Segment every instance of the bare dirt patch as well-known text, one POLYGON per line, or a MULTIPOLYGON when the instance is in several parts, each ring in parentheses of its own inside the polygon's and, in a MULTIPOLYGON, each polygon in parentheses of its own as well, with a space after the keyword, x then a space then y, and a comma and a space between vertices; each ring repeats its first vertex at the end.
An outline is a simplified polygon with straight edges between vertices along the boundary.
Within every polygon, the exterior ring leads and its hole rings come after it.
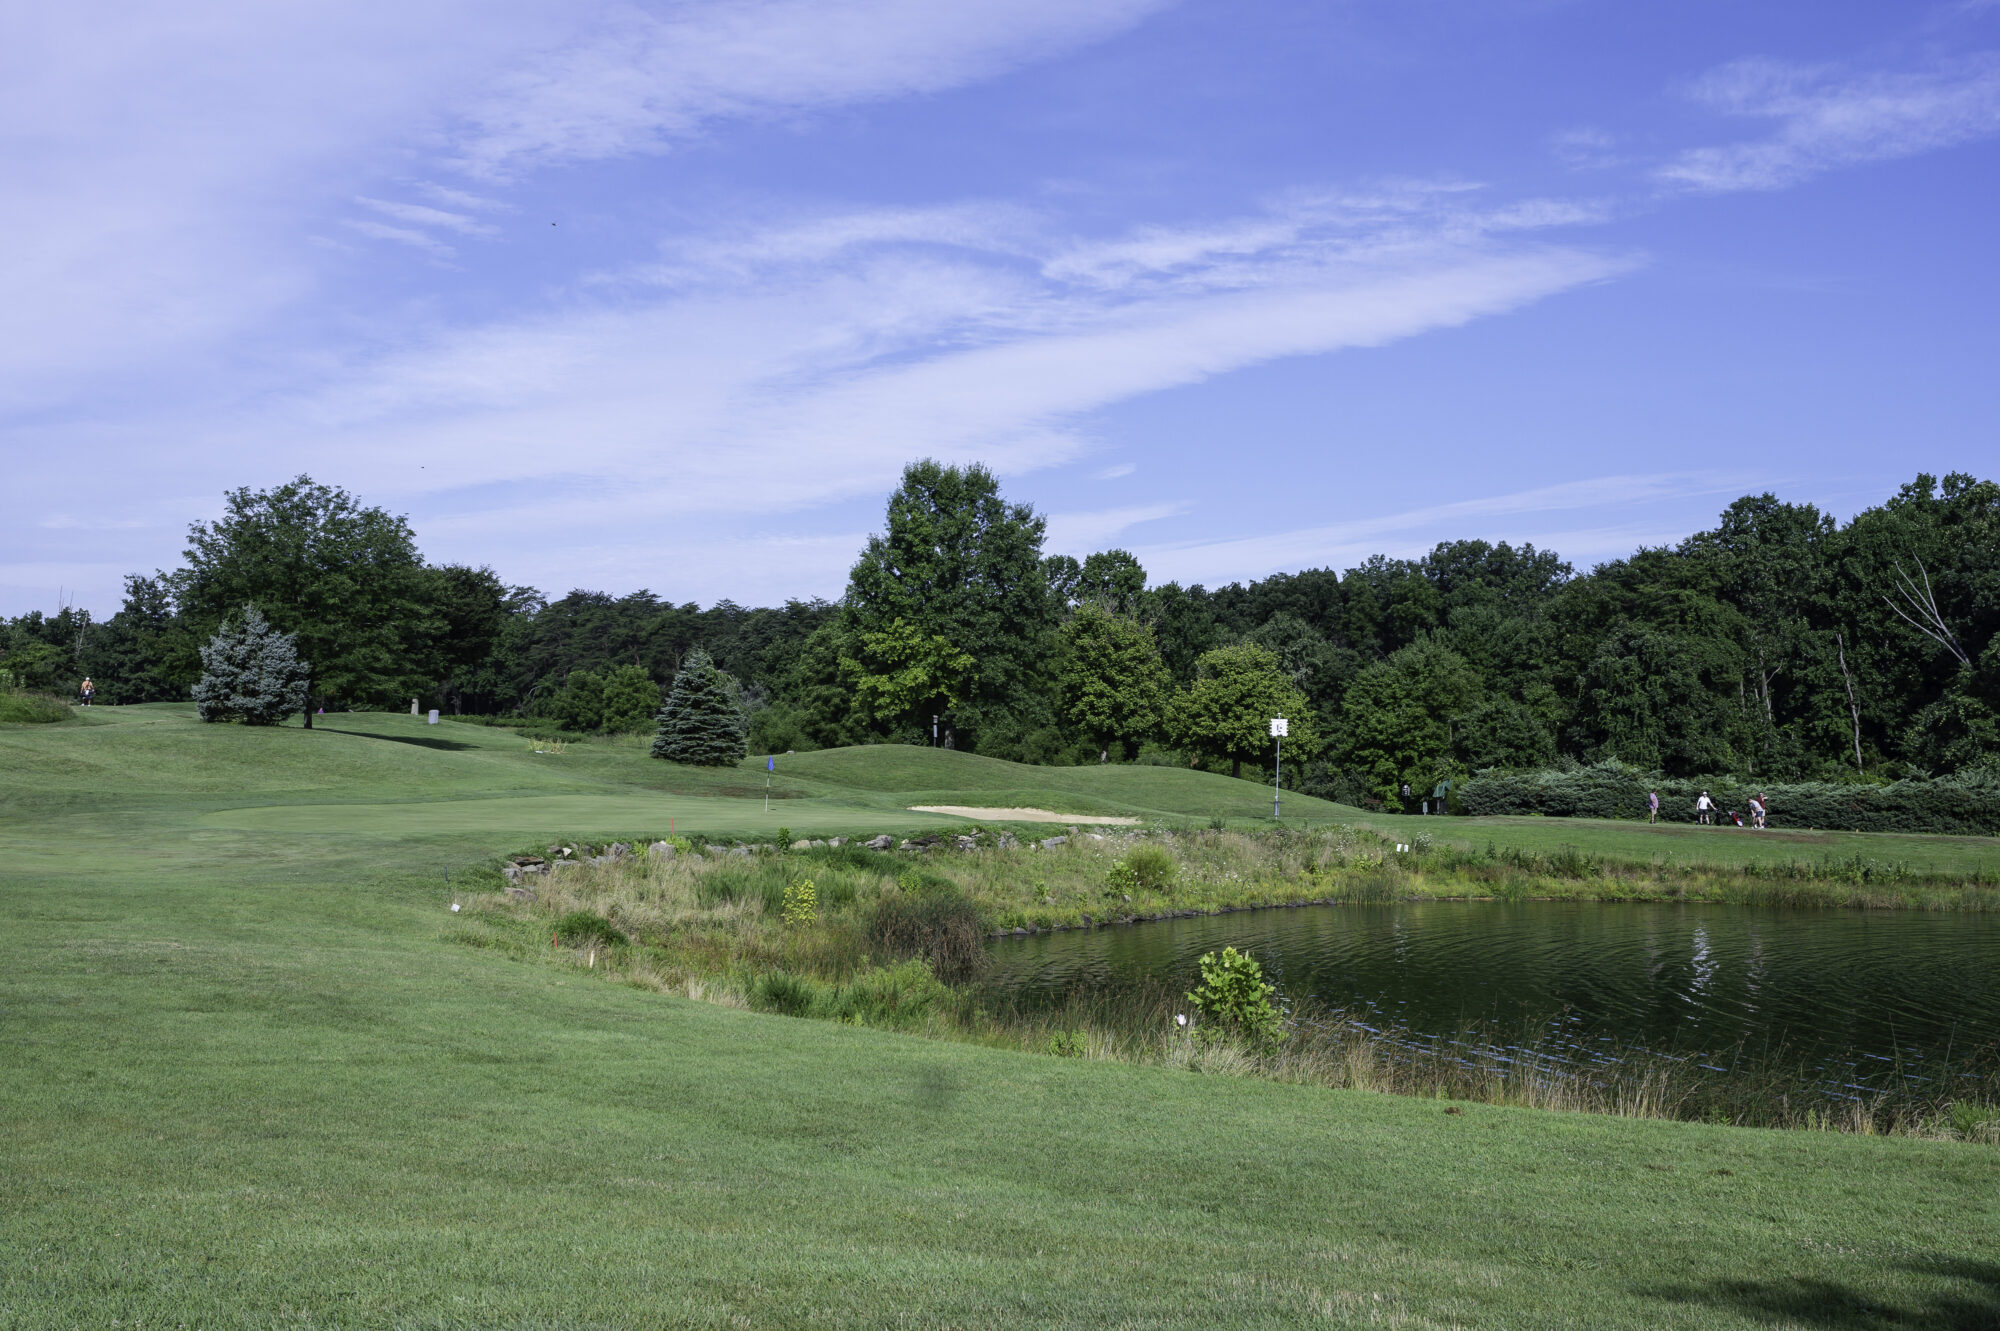
POLYGON ((912 811, 943 814, 987 821, 1043 822, 1085 825, 1137 825, 1142 820, 1131 817, 1064 814, 1036 808, 985 808, 965 806, 910 806, 912 811))

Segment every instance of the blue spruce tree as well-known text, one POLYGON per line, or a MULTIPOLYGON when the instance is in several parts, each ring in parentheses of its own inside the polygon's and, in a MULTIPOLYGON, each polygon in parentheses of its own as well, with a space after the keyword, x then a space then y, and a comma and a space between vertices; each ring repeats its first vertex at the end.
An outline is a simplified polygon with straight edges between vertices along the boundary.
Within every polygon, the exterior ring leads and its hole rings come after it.
POLYGON ((204 673, 191 692, 203 721, 213 722, 240 719, 248 725, 275 725, 305 708, 310 665, 298 658, 295 637, 275 630, 255 606, 247 606, 240 623, 226 623, 200 652, 204 673))
POLYGON ((706 652, 698 648, 689 654, 673 681, 668 697, 657 715, 657 734, 650 753, 656 758, 691 765, 720 766, 737 764, 745 755, 745 723, 743 715, 723 683, 722 675, 706 652))

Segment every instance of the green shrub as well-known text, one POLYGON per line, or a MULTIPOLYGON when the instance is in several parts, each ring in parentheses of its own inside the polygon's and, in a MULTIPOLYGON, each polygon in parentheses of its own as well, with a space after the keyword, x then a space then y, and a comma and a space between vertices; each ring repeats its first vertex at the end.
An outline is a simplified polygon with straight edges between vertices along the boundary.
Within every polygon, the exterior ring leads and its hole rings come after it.
POLYGON ((662 690, 643 666, 628 664, 615 669, 604 679, 601 690, 601 727, 612 733, 638 733, 647 729, 662 704, 662 690))
POLYGON ((2000 1137, 2000 1108, 1968 1100, 1958 1100, 1949 1105, 1948 1114, 1953 1131, 1961 1137, 1969 1140, 1987 1137, 2000 1137))
POLYGON ((823 880, 817 887, 819 904, 827 909, 838 910, 853 904, 858 894, 858 885, 855 875, 836 870, 832 875, 822 875, 823 880))
POLYGON ((1158 845, 1145 844, 1133 848, 1123 858, 1132 872, 1139 887, 1151 891, 1165 891, 1170 888, 1178 867, 1176 860, 1168 850, 1158 845))
POLYGON ((889 967, 879 967, 861 972, 831 995, 830 1015, 871 1026, 889 1028, 905 1028, 923 1023, 932 1012, 943 1009, 950 999, 950 992, 923 961, 914 959, 889 967))
POLYGON ((603 916, 586 910, 568 912, 558 920, 555 929, 557 937, 568 946, 579 947, 592 944, 609 946, 627 943, 626 935, 603 916))
POLYGON ((950 993, 921 960, 909 960, 893 966, 864 970, 845 984, 835 985, 781 970, 762 973, 751 986, 749 996, 753 1007, 794 1017, 818 1017, 884 1028, 905 1028, 920 1024, 949 1001, 950 993))
POLYGON ((1054 1056, 1071 1058, 1080 1057, 1085 1053, 1087 1046, 1087 1036, 1083 1030, 1059 1030, 1052 1034, 1048 1043, 1048 1052, 1054 1056))
POLYGON ((9 690, 0 692, 0 723, 15 723, 38 724, 60 722, 68 719, 74 714, 69 705, 52 697, 9 690))
POLYGON ((798 976, 782 971, 772 971, 759 976, 752 987, 750 996, 754 1006, 785 1015, 799 1017, 812 1016, 822 1005, 827 993, 827 987, 808 977, 798 976))
POLYGON ((815 922, 818 917, 818 901, 815 886, 809 878, 793 884, 787 888, 783 899, 782 916, 786 924, 806 924, 815 922))
POLYGON ((1185 997, 1208 1022, 1201 1029, 1205 1039, 1232 1036, 1256 1047, 1267 1048, 1278 1042, 1282 1032, 1280 1016, 1270 1002, 1274 989, 1264 978, 1260 964, 1248 954, 1226 946, 1220 955, 1208 952, 1198 959, 1202 983, 1185 997))
POLYGON ((1883 784, 1765 783, 1725 776, 1702 778, 1665 778, 1613 760, 1572 770, 1483 772, 1458 786, 1457 795, 1466 814, 1644 819, 1649 791, 1660 792, 1662 821, 1693 823, 1695 800, 1704 789, 1722 810, 1746 813, 1751 796, 1767 794, 1773 827, 1985 835, 2000 834, 2000 776, 1978 770, 1936 780, 1907 780, 1883 784))
POLYGON ((899 890, 880 896, 870 914, 867 927, 868 938, 891 955, 918 958, 926 962, 937 976, 949 981, 974 975, 984 960, 983 921, 976 905, 947 880, 918 876, 912 871, 899 882, 899 890))

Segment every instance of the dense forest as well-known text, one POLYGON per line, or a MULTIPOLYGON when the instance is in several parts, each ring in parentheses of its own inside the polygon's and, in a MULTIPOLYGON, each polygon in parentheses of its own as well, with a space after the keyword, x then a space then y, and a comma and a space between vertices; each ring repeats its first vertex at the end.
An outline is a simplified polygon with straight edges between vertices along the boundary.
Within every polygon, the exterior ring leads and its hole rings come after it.
POLYGON ((207 638, 252 604, 298 641, 316 707, 402 706, 413 697, 451 713, 521 718, 572 732, 649 730, 663 691, 688 653, 701 647, 722 671, 758 753, 868 742, 939 743, 1032 762, 1154 761, 1269 770, 1263 720, 1284 712, 1308 789, 1361 799, 1488 769, 1546 769, 1613 759, 1667 776, 1854 783, 2000 767, 2000 486, 1965 475, 1921 476, 1848 522, 1765 493, 1732 502, 1710 530, 1579 573, 1554 552, 1467 539, 1441 544, 1420 559, 1373 558, 1347 571, 1319 568, 1221 587, 1152 585, 1133 555, 1044 556, 1042 518, 1003 497, 990 472, 921 461, 907 470, 840 598, 757 608, 575 590, 555 601, 483 568, 426 563, 406 521, 304 477, 270 492, 232 491, 223 518, 192 526, 182 567, 128 579, 124 606, 102 622, 74 607, 6 621, 0 663, 17 687, 69 694, 86 674, 111 704, 186 698, 207 638))

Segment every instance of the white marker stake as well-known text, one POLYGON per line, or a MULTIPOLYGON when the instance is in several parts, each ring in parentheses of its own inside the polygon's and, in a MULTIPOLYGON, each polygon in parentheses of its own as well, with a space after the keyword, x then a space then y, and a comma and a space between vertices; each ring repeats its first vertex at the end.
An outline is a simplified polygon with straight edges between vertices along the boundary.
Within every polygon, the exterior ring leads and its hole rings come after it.
POLYGON ((1280 818, 1280 804, 1282 757, 1282 739, 1288 735, 1288 720, 1283 717, 1277 717, 1270 720, 1270 734, 1274 740, 1276 755, 1274 761, 1274 795, 1273 816, 1275 821, 1280 818))

